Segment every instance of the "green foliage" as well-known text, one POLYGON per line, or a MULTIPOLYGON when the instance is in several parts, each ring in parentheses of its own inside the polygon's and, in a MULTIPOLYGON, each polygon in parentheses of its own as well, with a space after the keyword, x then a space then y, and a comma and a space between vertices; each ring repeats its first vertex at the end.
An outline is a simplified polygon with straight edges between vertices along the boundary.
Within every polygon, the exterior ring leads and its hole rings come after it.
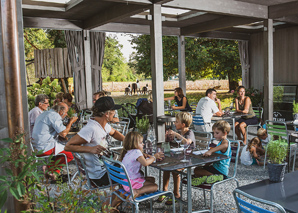
POLYGON ((273 101, 276 102, 282 102, 284 90, 284 87, 282 86, 274 86, 273 89, 273 101))
POLYGON ((150 125, 149 120, 147 116, 144 116, 140 119, 136 118, 136 127, 140 133, 145 134, 146 134, 148 130, 150 125))
POLYGON ((133 81, 137 80, 135 75, 125 61, 125 60, 121 51, 123 45, 119 44, 119 43, 115 37, 106 37, 105 46, 104 57, 102 71, 102 77, 103 81, 116 81, 120 82, 129 81, 133 81))
MULTIPOLYGON (((222 79, 229 79, 230 86, 233 85, 230 89, 235 89, 242 76, 241 72, 241 68, 238 50, 238 43, 235 41, 220 40, 201 38, 185 38, 185 54, 186 78, 189 80, 197 80, 197 79, 210 77, 222 79)), ((136 52, 132 57, 129 63, 129 65, 135 69, 138 74, 142 73, 147 77, 151 77, 151 56, 150 35, 141 35, 139 36, 132 36, 131 44, 133 45, 136 52)), ((163 43, 163 64, 164 80, 167 80, 171 76, 178 74, 178 42, 177 37, 164 36, 162 39, 163 43)))
POLYGON ((0 176, 0 208, 2 208, 5 203, 7 199, 7 193, 10 192, 17 200, 22 201, 28 201, 33 192, 33 190, 39 188, 39 184, 43 176, 42 172, 37 171, 37 167, 44 165, 44 160, 37 162, 36 161, 35 155, 43 153, 41 152, 35 153, 30 156, 27 151, 28 146, 24 144, 24 134, 19 135, 13 140, 9 138, 1 139, 1 141, 9 144, 9 148, 4 147, 0 148, 0 164, 4 169, 7 175, 0 176), (14 174, 12 168, 16 168, 19 172, 18 174, 14 174))
POLYGON ((267 149, 268 159, 269 162, 275 164, 282 164, 284 161, 287 155, 288 149, 288 144, 286 140, 279 138, 278 140, 272 141, 269 142, 266 148, 267 149))
POLYGON ((67 113, 69 118, 75 117, 74 116, 74 115, 76 112, 73 108, 69 108, 69 109, 67 113))
MULTIPOLYGON (((262 107, 263 105, 263 94, 260 90, 256 89, 255 90, 252 86, 251 88, 245 88, 245 95, 249 97, 250 97, 252 104, 253 107, 262 107)), ((238 95, 237 91, 231 90, 231 92, 233 95, 233 101, 235 100, 238 95)))
POLYGON ((56 48, 65 48, 67 47, 65 39, 65 35, 64 31, 58 30, 47 29, 46 31, 47 35, 47 37, 51 42, 54 46, 56 48))
POLYGON ((293 103, 293 114, 297 114, 298 112, 298 102, 297 104, 294 100, 293 103))
POLYGON ((45 94, 49 96, 50 100, 49 101, 51 106, 53 103, 53 102, 55 99, 56 94, 61 91, 61 87, 58 83, 58 79, 54 79, 52 82, 49 76, 42 81, 42 85, 35 83, 30 87, 27 87, 27 95, 28 99, 29 109, 30 110, 35 107, 34 101, 36 96, 39 94, 45 94))

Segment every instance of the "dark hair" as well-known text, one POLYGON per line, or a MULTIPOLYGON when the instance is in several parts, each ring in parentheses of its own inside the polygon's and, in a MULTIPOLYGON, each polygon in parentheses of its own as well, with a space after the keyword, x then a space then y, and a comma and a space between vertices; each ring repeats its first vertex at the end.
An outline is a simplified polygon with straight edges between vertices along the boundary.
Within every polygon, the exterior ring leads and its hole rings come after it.
POLYGON ((97 107, 93 105, 93 108, 92 106, 91 110, 93 114, 93 116, 99 117, 103 117, 106 113, 108 111, 103 112, 97 107))
POLYGON ((49 97, 47 95, 43 94, 40 94, 36 96, 35 101, 35 106, 38 106, 40 102, 43 103, 44 103, 46 98, 47 99, 49 100, 49 97))
POLYGON ((176 88, 175 89, 175 90, 180 98, 183 98, 184 96, 182 88, 178 87, 176 88))
POLYGON ((64 93, 62 92, 60 92, 56 94, 56 99, 60 99, 62 102, 63 98, 64 93))
POLYGON ((94 96, 99 95, 97 96, 102 97, 106 95, 104 91, 100 91, 98 92, 97 92, 93 94, 94 96))
POLYGON ((211 92, 216 92, 216 90, 212 88, 206 90, 206 94, 204 95, 209 96, 207 95, 213 93, 211 92))
POLYGON ((72 102, 73 97, 72 96, 70 93, 67 93, 63 95, 63 98, 67 100, 69 101, 67 102, 72 102))
POLYGON ((245 91, 245 87, 243 86, 239 86, 237 90, 238 93, 239 91, 239 90, 243 88, 245 91))

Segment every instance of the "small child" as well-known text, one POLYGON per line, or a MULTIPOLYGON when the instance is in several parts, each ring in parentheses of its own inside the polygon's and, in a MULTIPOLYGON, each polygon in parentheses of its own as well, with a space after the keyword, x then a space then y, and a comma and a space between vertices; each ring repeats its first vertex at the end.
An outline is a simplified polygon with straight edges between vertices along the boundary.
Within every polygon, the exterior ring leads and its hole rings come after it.
POLYGON ((222 160, 218 162, 213 163, 213 165, 206 165, 202 168, 203 167, 196 167, 194 171, 194 176, 195 176, 192 180, 192 185, 195 186, 202 185, 200 184, 206 183, 211 184, 222 180, 227 177, 229 170, 230 163, 231 157, 231 147, 230 142, 227 138, 227 136, 231 128, 229 123, 223 120, 219 121, 218 121, 213 125, 212 129, 214 133, 214 137, 217 141, 221 141, 217 144, 217 146, 212 149, 209 150, 202 155, 208 157, 209 156, 213 153, 216 153, 225 155, 229 157, 228 159, 222 160))
MULTIPOLYGON (((176 119, 175 123, 176 129, 181 131, 181 135, 178 133, 168 129, 167 133, 166 138, 169 137, 173 138, 175 136, 181 139, 182 138, 181 144, 185 144, 186 143, 190 145, 191 149, 195 147, 195 136, 193 131, 189 129, 190 124, 191 126, 192 120, 192 115, 188 112, 178 112, 180 113, 176 114, 176 119)), ((172 172, 173 179, 174 183, 174 195, 176 198, 180 198, 179 187, 180 189, 180 177, 178 173, 174 172, 172 172)), ((170 173, 172 173, 168 171, 164 171, 163 176, 163 189, 164 191, 168 191, 169 182, 170 178, 170 173)), ((160 196, 157 201, 157 202, 161 202, 167 197, 165 196, 160 196)), ((164 204, 168 205, 172 205, 172 200, 171 198, 164 204)))
POLYGON ((255 165, 253 164, 263 165, 262 159, 265 153, 265 152, 262 148, 261 140, 258 137, 254 137, 247 145, 245 145, 242 151, 240 159, 241 160, 241 164, 246 165, 255 165))
POLYGON ((263 128, 259 128, 257 132, 257 137, 261 140, 262 144, 263 147, 267 145, 269 142, 271 138, 270 139, 270 135, 267 134, 267 130, 263 128))
MULTIPOLYGON (((158 188, 156 184, 154 183, 155 181, 154 177, 145 177, 141 171, 141 166, 147 166, 153 163, 155 160, 163 157, 163 153, 160 152, 155 154, 154 156, 146 155, 146 160, 143 153, 143 136, 136 132, 129 132, 124 139, 124 143, 122 152, 120 158, 127 171, 128 175, 130 179, 133 192, 135 198, 145 193, 151 193, 157 191, 158 188)), ((129 187, 123 185, 124 191, 130 192, 129 187)))

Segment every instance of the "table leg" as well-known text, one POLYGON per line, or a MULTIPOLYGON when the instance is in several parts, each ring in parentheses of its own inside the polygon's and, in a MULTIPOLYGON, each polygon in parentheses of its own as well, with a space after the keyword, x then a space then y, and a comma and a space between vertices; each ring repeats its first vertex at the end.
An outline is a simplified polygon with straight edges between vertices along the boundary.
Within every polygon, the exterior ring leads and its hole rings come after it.
POLYGON ((236 139, 235 134, 235 118, 232 119, 233 123, 233 140, 235 140, 236 139))
POLYGON ((187 207, 188 211, 186 212, 191 213, 192 211, 192 194, 191 179, 191 167, 188 167, 187 170, 187 207))

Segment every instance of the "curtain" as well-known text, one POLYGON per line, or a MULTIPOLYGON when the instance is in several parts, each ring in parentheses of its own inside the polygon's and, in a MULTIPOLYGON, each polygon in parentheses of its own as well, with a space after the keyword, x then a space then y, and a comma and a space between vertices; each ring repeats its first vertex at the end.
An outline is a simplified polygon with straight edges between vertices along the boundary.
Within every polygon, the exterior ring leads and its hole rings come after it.
POLYGON ((250 81, 249 77, 250 77, 249 73, 250 65, 249 61, 248 46, 248 41, 238 41, 238 46, 240 59, 242 70, 242 85, 249 89, 250 85, 250 81))
POLYGON ((92 92, 94 93, 102 90, 102 71, 101 73, 104 55, 105 43, 105 33, 101 32, 90 32, 90 43, 91 61, 92 67, 91 65, 92 75, 92 92))
POLYGON ((86 80, 85 69, 84 55, 83 38, 83 31, 65 31, 65 35, 68 51, 69 61, 70 59, 72 69, 74 74, 74 82, 75 100, 76 104, 80 110, 85 108, 87 107, 86 94, 86 88, 85 84, 86 80))

